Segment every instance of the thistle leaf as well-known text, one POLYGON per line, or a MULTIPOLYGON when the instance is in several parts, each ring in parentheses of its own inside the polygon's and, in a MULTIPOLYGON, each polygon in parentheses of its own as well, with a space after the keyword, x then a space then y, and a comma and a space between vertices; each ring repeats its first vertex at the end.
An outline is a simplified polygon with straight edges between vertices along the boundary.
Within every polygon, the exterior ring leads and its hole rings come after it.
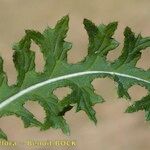
MULTIPOLYGON (((118 96, 130 99, 130 96, 128 90, 131 86, 136 84, 146 87, 150 92, 150 70, 146 71, 140 69, 135 66, 141 55, 141 50, 142 50, 150 46, 150 37, 143 38, 141 35, 135 35, 128 26, 123 33, 125 37, 123 50, 121 55, 118 59, 111 63, 105 59, 108 53, 118 47, 119 43, 113 37, 115 31, 117 27, 118 22, 113 22, 106 25, 100 24, 102 25, 97 26, 88 19, 84 19, 84 25, 89 37, 88 54, 81 62, 74 64, 69 64, 67 61, 67 52, 71 49, 72 43, 65 41, 68 29, 69 17, 65 16, 59 21, 53 29, 49 27, 42 33, 32 30, 26 30, 25 35, 18 43, 14 44, 13 49, 14 51, 13 60, 18 74, 16 84, 9 86, 7 80, 7 76, 3 69, 3 59, 0 57, 0 117, 14 115, 21 118, 26 128, 34 126, 38 127, 42 130, 46 130, 50 128, 61 129, 65 134, 69 134, 69 126, 63 116, 74 107, 76 108, 76 112, 80 111, 84 111, 90 119, 97 124, 96 113, 93 107, 95 104, 104 102, 104 100, 101 96, 96 94, 92 85, 92 81, 97 78, 101 78, 108 77, 114 80, 118 86, 118 96), (33 114, 24 107, 24 105, 28 100, 37 101, 42 106, 45 111, 45 117, 44 122, 40 122, 33 114), (31 49, 32 42, 36 43, 39 47, 40 51, 43 55, 45 63, 43 72, 36 72, 35 65, 35 54, 31 49), (71 93, 61 100, 54 94, 54 90, 60 87, 70 87, 72 91, 71 93)), ((149 92, 147 96, 140 101, 135 103, 127 109, 127 112, 134 112, 140 110, 145 110, 148 121, 150 117, 149 104, 149 92)), ((6 139, 6 135, 0 129, 0 138, 6 139)))

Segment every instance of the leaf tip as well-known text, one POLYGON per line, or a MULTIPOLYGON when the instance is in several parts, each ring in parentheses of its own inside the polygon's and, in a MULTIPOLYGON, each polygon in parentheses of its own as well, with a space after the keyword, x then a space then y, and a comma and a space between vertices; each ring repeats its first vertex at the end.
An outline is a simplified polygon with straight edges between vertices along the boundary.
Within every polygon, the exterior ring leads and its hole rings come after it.
POLYGON ((88 27, 93 28, 98 28, 96 26, 91 20, 84 18, 83 23, 85 27, 86 28, 90 28, 88 27))
POLYGON ((58 23, 59 24, 60 23, 64 23, 68 24, 69 20, 69 14, 66 15, 59 20, 58 23))
POLYGON ((135 107, 132 105, 128 107, 125 111, 125 113, 132 113, 136 111, 135 107))
POLYGON ((96 25, 91 21, 90 20, 85 18, 83 21, 84 27, 86 30, 90 38, 91 35, 92 37, 96 35, 98 33, 98 29, 96 25))
POLYGON ((131 28, 127 26, 125 29, 124 34, 125 38, 126 37, 134 36, 134 34, 131 29, 131 28))

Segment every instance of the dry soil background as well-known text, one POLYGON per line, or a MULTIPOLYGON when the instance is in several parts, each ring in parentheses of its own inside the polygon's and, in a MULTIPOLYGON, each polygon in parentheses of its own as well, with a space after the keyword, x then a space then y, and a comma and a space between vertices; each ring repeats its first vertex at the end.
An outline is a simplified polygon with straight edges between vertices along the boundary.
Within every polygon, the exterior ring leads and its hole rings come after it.
MULTIPOLYGON (((66 14, 70 14, 70 28, 67 39, 75 44, 72 49, 68 54, 68 61, 74 63, 79 61, 86 56, 88 40, 86 33, 82 24, 83 18, 88 18, 92 20, 97 24, 102 23, 107 23, 113 21, 119 21, 119 26, 115 36, 120 42, 123 42, 123 29, 128 25, 137 33, 141 33, 145 36, 150 35, 150 0, 0 0, 0 52, 4 59, 5 70, 8 74, 10 84, 14 83, 16 79, 16 72, 12 60, 12 54, 13 52, 11 48, 12 44, 20 39, 24 34, 24 29, 36 29, 41 31, 49 25, 52 26, 56 23, 56 21, 66 14)), ((128 104, 124 99, 118 99, 114 82, 108 79, 98 79, 93 82, 97 93, 101 94, 106 99, 106 103, 95 106, 97 113, 98 123, 96 127, 87 119, 86 115, 82 112, 76 114, 73 109, 70 113, 67 113, 66 118, 71 128, 71 136, 66 136, 61 133, 61 131, 52 129, 45 132, 40 132, 37 128, 24 129, 21 120, 15 117, 9 117, 1 118, 0 122, 0 126, 7 134, 10 140, 21 142, 31 139, 42 140, 54 140, 69 139, 77 141, 77 146, 73 148, 51 148, 37 147, 31 149, 44 150, 51 150, 58 149, 65 150, 69 149, 80 150, 138 150, 150 150, 150 125, 144 121, 144 116, 143 112, 132 114, 127 114, 123 113, 128 104)), ((26 107, 34 113, 42 121, 44 113, 42 108, 38 106, 38 104, 31 102, 27 102, 26 107)), ((129 91, 133 99, 138 99, 144 95, 146 95, 146 90, 138 86, 134 86, 129 91)), ((150 59, 150 52, 147 50, 143 52, 141 60, 137 64, 138 66, 146 69, 150 67, 149 57, 150 59)), ((37 47, 32 45, 36 52, 36 56, 37 70, 41 70, 43 65, 41 61, 41 55, 37 47)), ((122 47, 122 43, 119 48, 109 54, 108 59, 112 61, 119 56, 122 47)), ((19 143, 17 147, 13 148, 7 147, 8 148, 0 147, 0 150, 10 149, 21 150, 27 150, 31 148, 19 143)), ((55 92, 61 97, 66 93, 67 89, 60 89, 55 92)))

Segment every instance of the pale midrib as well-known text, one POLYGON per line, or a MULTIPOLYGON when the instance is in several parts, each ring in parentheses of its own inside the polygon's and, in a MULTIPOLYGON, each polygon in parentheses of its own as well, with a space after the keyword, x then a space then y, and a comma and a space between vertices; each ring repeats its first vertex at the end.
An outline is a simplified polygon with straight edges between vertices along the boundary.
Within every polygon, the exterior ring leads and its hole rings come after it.
POLYGON ((115 75, 131 79, 134 79, 142 82, 149 83, 150 85, 150 81, 145 80, 137 77, 125 74, 115 72, 105 71, 85 71, 83 72, 79 72, 75 73, 62 76, 50 79, 47 80, 36 84, 29 87, 25 89, 10 97, 1 103, 0 104, 0 109, 4 108, 6 106, 17 99, 18 98, 32 91, 48 84, 62 80, 63 80, 76 77, 81 76, 93 74, 102 74, 115 75))

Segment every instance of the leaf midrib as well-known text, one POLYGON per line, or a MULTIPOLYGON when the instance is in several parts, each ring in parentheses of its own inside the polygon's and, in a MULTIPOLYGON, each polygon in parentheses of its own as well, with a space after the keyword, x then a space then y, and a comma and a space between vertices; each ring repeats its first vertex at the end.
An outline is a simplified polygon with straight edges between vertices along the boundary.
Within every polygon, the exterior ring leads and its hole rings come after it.
POLYGON ((0 103, 0 109, 4 108, 6 106, 17 99, 18 98, 34 90, 42 87, 48 84, 53 83, 58 81, 67 79, 81 76, 88 75, 101 74, 112 75, 116 75, 118 76, 127 78, 136 80, 146 83, 150 84, 150 81, 134 76, 126 74, 116 72, 106 71, 82 71, 84 72, 79 72, 71 74, 65 75, 50 79, 47 80, 33 85, 25 89, 24 89, 16 94, 3 101, 4 102, 0 103))

